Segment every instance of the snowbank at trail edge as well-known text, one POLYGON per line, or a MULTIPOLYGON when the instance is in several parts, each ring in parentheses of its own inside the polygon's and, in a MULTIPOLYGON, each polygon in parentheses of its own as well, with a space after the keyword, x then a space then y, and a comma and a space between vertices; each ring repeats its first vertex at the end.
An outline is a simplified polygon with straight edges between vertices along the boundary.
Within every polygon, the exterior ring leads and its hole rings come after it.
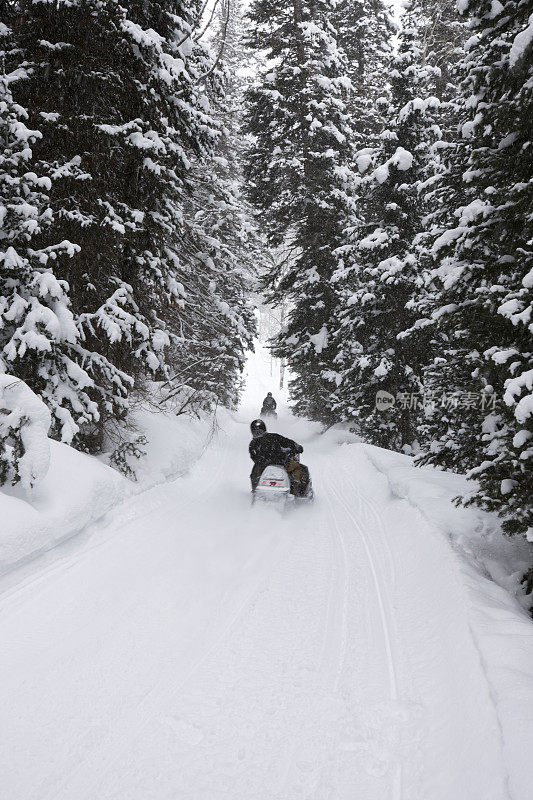
MULTIPOLYGON (((140 408, 132 414, 137 433, 146 436, 147 443, 139 447, 146 453, 138 460, 130 459, 131 466, 135 469, 137 483, 128 479, 98 458, 81 453, 65 444, 50 440, 50 465, 46 476, 31 490, 24 490, 20 486, 0 488, 0 574, 51 548, 91 525, 124 500, 149 488, 182 475, 200 458, 210 442, 216 423, 213 416, 195 419, 140 408)), ((228 412, 223 409, 217 412, 216 420, 224 420, 228 412)))
MULTIPOLYGON (((465 496, 472 491, 472 484, 463 476, 430 468, 416 468, 410 457, 367 445, 354 445, 362 448, 367 458, 386 480, 392 497, 406 501, 419 512, 428 536, 443 536, 451 542, 457 568, 457 592, 464 597, 469 628, 486 677, 501 729, 502 746, 509 773, 509 797, 525 797, 530 795, 530 756, 533 740, 533 622, 525 610, 530 608, 532 597, 524 594, 521 578, 533 561, 533 545, 520 537, 508 538, 503 535, 496 516, 474 508, 455 507, 452 499, 459 495, 465 496)), ((444 595, 440 600, 445 605, 449 600, 444 595)), ((345 454, 352 448, 343 448, 345 454)))
POLYGON ((416 468, 411 457, 368 445, 363 445, 367 457, 376 468, 387 477, 391 493, 395 497, 405 499, 421 513, 428 523, 449 538, 455 550, 480 573, 508 591, 526 611, 531 606, 532 597, 525 595, 521 580, 533 562, 533 545, 521 537, 506 537, 502 532, 497 516, 483 511, 477 507, 457 507, 453 501, 458 496, 465 497, 472 493, 473 483, 462 475, 438 470, 432 467, 416 468))
POLYGON ((0 488, 0 573, 30 557, 48 549, 102 516, 132 491, 132 484, 116 471, 102 464, 96 459, 77 451, 65 444, 50 440, 50 465, 46 476, 30 491, 6 487, 0 488))
POLYGON ((131 413, 131 419, 138 433, 143 434, 147 440, 146 444, 141 444, 140 449, 145 453, 140 459, 130 458, 128 462, 135 472, 137 482, 136 487, 142 491, 153 486, 179 477, 187 472, 190 468, 203 454, 209 446, 218 426, 223 425, 230 412, 223 408, 218 408, 214 414, 204 415, 200 418, 183 415, 177 416, 170 412, 155 412, 147 408, 140 408, 131 413))

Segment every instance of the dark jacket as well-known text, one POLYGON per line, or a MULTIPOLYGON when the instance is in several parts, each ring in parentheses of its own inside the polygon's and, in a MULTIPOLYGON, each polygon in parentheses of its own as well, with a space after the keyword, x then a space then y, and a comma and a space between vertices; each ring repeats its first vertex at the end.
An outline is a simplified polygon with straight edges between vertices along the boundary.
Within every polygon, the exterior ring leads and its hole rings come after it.
POLYGON ((267 396, 263 401, 262 408, 266 410, 270 410, 272 411, 276 409, 277 408, 277 404, 273 397, 271 397, 267 396))
POLYGON ((294 441, 275 433, 265 433, 264 435, 251 441, 249 447, 250 456, 258 468, 263 469, 267 466, 274 465, 285 465, 289 458, 300 451, 300 446, 294 441))

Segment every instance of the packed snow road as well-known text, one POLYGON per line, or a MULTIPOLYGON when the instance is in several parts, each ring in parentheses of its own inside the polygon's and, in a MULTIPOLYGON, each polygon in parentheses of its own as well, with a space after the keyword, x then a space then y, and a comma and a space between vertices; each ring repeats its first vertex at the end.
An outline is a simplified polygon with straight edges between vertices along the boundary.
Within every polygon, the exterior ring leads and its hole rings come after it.
POLYGON ((392 496, 387 483, 361 450, 320 441, 313 428, 282 413, 277 429, 302 441, 317 493, 315 504, 282 516, 272 508, 251 508, 248 490, 248 421, 267 382, 257 377, 240 414, 219 433, 190 475, 134 498, 108 516, 104 524, 4 578, 0 585, 0 720, 0 800, 168 800, 504 800, 513 797, 501 729, 487 676, 465 613, 465 599, 454 556, 446 541, 436 536, 412 507, 392 496))

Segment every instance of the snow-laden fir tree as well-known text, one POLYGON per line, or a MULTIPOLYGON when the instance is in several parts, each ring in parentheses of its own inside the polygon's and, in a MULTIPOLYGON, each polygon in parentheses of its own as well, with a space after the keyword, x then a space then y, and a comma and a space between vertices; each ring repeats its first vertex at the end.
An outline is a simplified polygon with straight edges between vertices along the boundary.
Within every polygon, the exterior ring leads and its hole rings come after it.
POLYGON ((371 442, 394 449, 410 449, 417 442, 418 421, 422 412, 423 371, 428 355, 428 337, 416 327, 417 313, 412 304, 422 285, 416 240, 423 228, 424 202, 422 190, 440 133, 434 117, 440 103, 431 91, 440 73, 427 59, 424 21, 419 4, 415 0, 405 5, 398 48, 390 73, 390 104, 386 112, 387 122, 377 147, 368 147, 358 152, 357 163, 362 174, 355 217, 348 231, 348 244, 341 248, 344 262, 336 277, 343 300, 335 340, 336 355, 334 364, 337 386, 332 401, 336 415, 355 423, 358 430, 371 442), (388 409, 376 408, 376 394, 380 389, 396 397, 396 404, 388 409))
POLYGON ((243 81, 238 76, 245 57, 242 39, 242 13, 239 4, 224 0, 215 10, 216 29, 211 41, 216 67, 207 89, 217 130, 216 148, 212 159, 191 159, 191 173, 194 185, 193 194, 186 200, 186 216, 191 219, 189 252, 196 253, 197 267, 192 266, 187 279, 187 299, 182 312, 178 312, 173 329, 177 336, 169 356, 172 369, 176 371, 187 393, 195 392, 195 403, 210 404, 213 400, 230 406, 236 399, 246 351, 251 345, 256 321, 247 296, 262 258, 262 246, 253 222, 253 214, 244 196, 240 152, 243 81))
POLYGON ((330 337, 337 300, 331 277, 337 266, 336 248, 340 245, 350 206, 347 189, 350 179, 352 136, 346 103, 350 86, 346 56, 339 48, 333 22, 334 3, 329 0, 294 0, 288 4, 279 0, 255 0, 249 11, 250 25, 249 44, 267 54, 256 84, 246 93, 249 109, 248 130, 255 138, 248 154, 247 172, 250 199, 259 211, 260 224, 267 231, 271 246, 283 245, 293 253, 288 268, 282 276, 273 270, 268 277, 271 299, 287 297, 291 302, 287 325, 278 338, 274 351, 279 357, 288 359, 295 377, 291 387, 297 412, 315 419, 322 418, 330 385, 324 373, 331 360, 330 337))
MULTIPOLYGON (((18 85, 17 98, 30 112, 30 125, 40 125, 43 135, 36 144, 35 154, 40 171, 52 177, 51 203, 56 212, 39 245, 66 239, 80 247, 74 258, 57 265, 56 277, 69 283, 72 308, 82 340, 79 360, 93 382, 91 397, 99 407, 100 423, 97 429, 86 429, 76 444, 98 448, 105 420, 124 416, 127 409, 126 398, 136 378, 167 375, 165 355, 169 342, 169 323, 179 314, 181 324, 194 327, 187 317, 189 301, 193 318, 199 303, 205 302, 204 314, 223 303, 211 279, 197 280, 199 274, 213 272, 205 242, 198 242, 197 206, 193 203, 195 173, 190 164, 211 156, 218 133, 205 90, 214 70, 210 53, 197 39, 201 24, 201 2, 140 0, 123 5, 113 0, 61 0, 54 4, 35 2, 12 4, 13 25, 22 57, 27 65, 28 79, 18 85)), ((227 331, 239 322, 226 318, 227 331)), ((181 345, 174 337, 175 353, 181 345)), ((189 357, 183 352, 182 365, 189 357)))
MULTIPOLYGON (((248 223, 249 213, 242 198, 239 167, 235 153, 231 126, 237 100, 231 100, 232 85, 225 65, 230 40, 237 46, 239 16, 238 7, 226 0, 214 6, 207 20, 203 18, 204 3, 196 3, 191 17, 187 69, 192 77, 191 85, 185 87, 200 112, 191 131, 192 137, 188 147, 186 171, 180 179, 179 207, 180 219, 174 221, 170 244, 180 261, 179 276, 186 297, 170 310, 171 347, 167 357, 177 392, 188 397, 194 407, 208 407, 218 403, 231 406, 236 401, 246 352, 251 344, 255 320, 246 295, 257 243, 253 227, 248 223), (216 32, 211 39, 211 50, 198 44, 212 26, 216 32)), ((178 110, 184 115, 183 99, 178 110)))
POLYGON ((463 66, 464 79, 460 87, 462 143, 450 168, 447 196, 448 224, 436 237, 432 247, 437 264, 434 275, 441 289, 434 300, 433 318, 437 318, 439 331, 448 343, 442 354, 441 389, 458 389, 466 400, 444 419, 435 417, 432 433, 434 441, 427 459, 457 468, 471 467, 471 475, 480 481, 480 489, 473 499, 483 507, 501 513, 508 533, 525 532, 533 526, 533 327, 532 322, 533 256, 532 188, 533 160, 531 136, 533 77, 533 21, 528 0, 508 0, 498 3, 487 0, 460 0, 459 7, 467 16, 471 33, 463 66))
MULTIPOLYGON (((52 414, 51 435, 70 444, 82 425, 98 420, 98 409, 91 397, 94 382, 79 362, 80 336, 71 308, 68 283, 55 277, 59 264, 69 263, 80 247, 65 239, 53 241, 47 234, 54 224, 55 213, 50 202, 52 182, 49 176, 41 173, 33 155, 34 146, 43 136, 39 130, 28 127, 28 112, 13 100, 12 89, 21 81, 27 80, 27 73, 23 67, 9 72, 5 70, 0 76, 0 372, 18 377, 44 399, 52 414), (41 244, 46 237, 48 244, 41 244)), ((9 28, 0 24, 0 64, 6 64, 12 56, 15 47, 9 28)))
MULTIPOLYGON (((154 85, 165 86, 159 74, 164 67, 163 36, 146 33, 135 17, 143 4, 128 4, 133 20, 117 2, 60 2, 56 4, 29 2, 13 12, 13 24, 23 58, 28 65, 28 79, 20 84, 17 96, 29 110, 31 123, 40 123, 43 135, 34 149, 41 169, 53 177, 51 201, 57 213, 43 240, 66 238, 76 243, 80 252, 65 265, 57 265, 56 276, 69 282, 73 312, 84 343, 80 359, 93 381, 93 397, 99 408, 99 427, 85 429, 75 444, 91 448, 98 447, 106 420, 126 415, 126 398, 135 377, 146 371, 156 374, 162 363, 162 354, 166 339, 156 313, 174 292, 171 275, 163 272, 160 261, 162 249, 152 250, 156 227, 160 227, 173 198, 159 208, 161 184, 168 183, 164 170, 171 162, 172 137, 163 121, 164 95, 156 95, 154 85)), ((169 54, 166 78, 171 82, 175 77, 169 54)))
POLYGON ((380 104, 376 101, 388 92, 390 62, 396 26, 391 17, 391 7, 383 0, 338 0, 333 10, 333 23, 338 35, 338 41, 347 57, 348 74, 352 83, 352 91, 348 99, 348 104, 353 130, 368 141, 368 136, 379 133, 383 122, 380 104))
MULTIPOLYGON (((457 86, 460 60, 464 54, 465 27, 457 12, 455 0, 416 0, 416 26, 421 47, 419 63, 420 67, 431 67, 431 80, 427 86, 426 100, 432 93, 438 102, 435 108, 426 110, 427 121, 434 120, 434 144, 429 148, 425 166, 419 176, 420 220, 421 229, 413 241, 413 252, 416 258, 418 279, 417 288, 409 302, 409 307, 415 318, 414 326, 400 335, 409 339, 403 344, 421 352, 424 357, 419 366, 419 373, 423 381, 423 407, 416 416, 417 440, 425 447, 432 448, 435 421, 444 424, 449 414, 455 414, 456 395, 444 375, 449 366, 442 354, 447 346, 446 337, 433 314, 438 283, 434 269, 433 242, 448 222, 448 204, 452 171, 460 179, 457 155, 457 86)), ((468 437, 474 429, 468 425, 464 435, 468 437)))

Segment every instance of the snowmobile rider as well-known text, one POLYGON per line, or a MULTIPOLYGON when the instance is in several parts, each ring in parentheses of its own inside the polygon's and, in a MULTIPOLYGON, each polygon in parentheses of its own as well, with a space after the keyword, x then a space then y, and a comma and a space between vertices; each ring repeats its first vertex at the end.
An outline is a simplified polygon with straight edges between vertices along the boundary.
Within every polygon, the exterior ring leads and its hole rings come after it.
POLYGON ((261 414, 266 414, 275 412, 277 405, 276 401, 273 397, 271 392, 268 392, 266 397, 264 398, 261 411, 261 414))
POLYGON ((297 456, 303 452, 303 447, 294 441, 275 433, 268 433, 263 419, 256 419, 251 424, 252 441, 249 446, 249 452, 254 464, 250 477, 253 492, 257 488, 262 472, 267 466, 278 465, 285 467, 289 476, 291 484, 291 491, 295 496, 304 497, 309 483, 309 469, 304 465, 299 463, 297 456))

